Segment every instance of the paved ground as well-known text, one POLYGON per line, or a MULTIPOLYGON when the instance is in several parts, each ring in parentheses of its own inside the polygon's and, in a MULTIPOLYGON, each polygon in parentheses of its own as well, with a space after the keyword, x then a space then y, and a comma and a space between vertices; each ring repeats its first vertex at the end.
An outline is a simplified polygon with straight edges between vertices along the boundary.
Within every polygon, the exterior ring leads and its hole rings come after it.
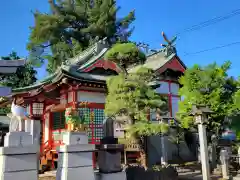
POLYGON ((56 180, 56 177, 48 176, 44 177, 39 177, 39 180, 56 180))
MULTIPOLYGON (((202 176, 200 171, 196 170, 198 171, 194 171, 184 170, 186 171, 179 172, 179 180, 202 180, 202 176)), ((48 172, 43 173, 45 174, 40 174, 39 176, 39 180, 53 180, 57 179, 55 178, 56 174, 56 171, 50 171, 48 172)), ((212 180, 222 180, 220 175, 214 175, 213 177, 212 175, 212 180)), ((234 177, 233 180, 240 180, 240 176, 238 177, 234 177)))
MULTIPOLYGON (((192 172, 188 171, 190 172, 179 173, 179 180, 201 180, 203 179, 202 176, 201 172, 199 171, 192 172)), ((212 178, 212 180, 217 180, 221 178, 221 176, 217 175, 213 175, 212 178)))
POLYGON ((49 172, 45 172, 44 174, 39 174, 39 180, 56 180, 56 171, 47 171, 49 172))

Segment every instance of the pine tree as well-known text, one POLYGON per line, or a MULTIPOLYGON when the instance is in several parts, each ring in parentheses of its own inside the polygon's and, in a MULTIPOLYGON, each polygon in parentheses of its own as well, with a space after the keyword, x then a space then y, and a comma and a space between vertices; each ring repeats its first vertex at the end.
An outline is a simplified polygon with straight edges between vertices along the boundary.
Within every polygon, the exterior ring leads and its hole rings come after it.
POLYGON ((179 81, 183 88, 180 88, 179 95, 183 97, 183 100, 179 102, 179 107, 178 118, 181 120, 183 127, 188 128, 194 127, 194 122, 193 117, 189 116, 193 104, 208 106, 214 113, 209 116, 209 120, 207 126, 209 132, 219 135, 224 130, 225 118, 231 116, 233 111, 233 96, 236 90, 236 82, 233 77, 229 77, 227 73, 230 68, 231 62, 227 62, 220 66, 215 63, 211 64, 207 66, 203 67, 196 65, 191 68, 187 69, 184 74, 179 81))
POLYGON ((8 55, 10 56, 2 56, 1 59, 4 60, 15 60, 20 59, 20 58, 15 51, 13 51, 8 55))
POLYGON ((118 43, 112 46, 112 47, 105 55, 105 59, 112 61, 120 65, 121 68, 122 66, 122 71, 123 69, 126 75, 127 73, 127 67, 136 65, 143 64, 144 63, 146 59, 145 55, 135 44, 131 42, 126 42, 128 43, 118 43))
MULTIPOLYGON (((37 78, 36 77, 36 73, 37 73, 32 66, 31 63, 28 62, 23 66, 18 67, 16 73, 12 74, 0 74, 0 86, 5 86, 13 88, 16 88, 23 87, 31 85, 36 82, 37 78)), ((1 57, 0 59, 7 60, 16 60, 20 59, 16 52, 12 52, 7 56, 1 57)))
POLYGON ((73 56, 85 49, 96 41, 96 39, 102 39, 107 37, 110 44, 114 43, 117 41, 127 41, 133 30, 129 25, 135 20, 134 11, 130 12, 126 17, 119 19, 116 15, 119 9, 116 4, 116 0, 59 0, 58 2, 54 2, 54 0, 49 0, 49 4, 51 7, 51 13, 47 14, 38 12, 34 12, 35 24, 31 29, 30 41, 27 48, 31 51, 33 61, 37 60, 48 59, 49 63, 48 71, 52 71, 68 58, 73 56), (50 50, 51 53, 46 53, 46 49, 50 50), (43 53, 43 49, 45 49, 45 53, 43 53))
POLYGON ((128 132, 135 141, 140 145, 141 151, 141 164, 146 167, 145 138, 147 136, 160 133, 166 130, 166 125, 160 124, 153 124, 149 122, 148 115, 151 109, 153 110, 156 109, 161 110, 166 104, 163 97, 156 93, 154 89, 149 85, 156 80, 156 77, 154 71, 139 65, 139 69, 134 72, 127 73, 128 68, 133 64, 140 64, 144 61, 146 57, 140 50, 136 51, 137 49, 136 45, 131 44, 127 43, 123 43, 123 44, 112 47, 106 55, 107 60, 112 60, 117 63, 118 63, 121 68, 122 66, 123 72, 117 76, 111 77, 107 82, 108 94, 106 99, 105 110, 105 114, 109 117, 111 117, 120 123, 125 124, 127 128, 127 134, 128 132), (130 45, 132 48, 126 50, 130 45), (132 60, 137 59, 134 61, 132 60))

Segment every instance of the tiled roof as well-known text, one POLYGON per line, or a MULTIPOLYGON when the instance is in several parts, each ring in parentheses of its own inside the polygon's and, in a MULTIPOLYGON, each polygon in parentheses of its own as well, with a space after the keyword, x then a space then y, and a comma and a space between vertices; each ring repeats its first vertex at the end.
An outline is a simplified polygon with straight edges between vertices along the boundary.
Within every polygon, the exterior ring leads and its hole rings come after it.
POLYGON ((17 67, 25 65, 26 61, 25 59, 11 60, 1 60, 0 58, 0 67, 17 67))
MULTIPOLYGON (((104 83, 107 79, 110 76, 99 75, 95 75, 87 73, 82 72, 82 70, 95 62, 100 58, 103 57, 106 52, 107 52, 108 48, 107 44, 103 41, 98 41, 100 42, 96 43, 77 56, 66 61, 66 63, 62 65, 56 71, 53 75, 51 75, 44 80, 37 83, 31 86, 15 89, 14 88, 12 92, 19 93, 35 89, 48 84, 59 82, 64 76, 78 80, 95 82, 104 83)), ((159 50, 147 56, 147 59, 144 65, 145 67, 150 68, 154 70, 156 70, 160 68, 165 64, 174 58, 176 55, 175 53, 169 54, 167 57, 166 54, 163 50, 159 50)), ((133 66, 135 67, 129 69, 128 71, 130 72, 134 72, 141 66, 133 66)))
POLYGON ((0 96, 9 96, 10 95, 12 91, 11 88, 7 87, 0 87, 0 96))
MULTIPOLYGON (((143 66, 147 68, 149 68, 155 70, 159 69, 160 68, 168 62, 174 57, 177 55, 175 54, 171 54, 171 55, 167 57, 166 58, 165 53, 161 52, 157 53, 155 53, 150 56, 148 56, 147 60, 143 66)), ((138 70, 141 66, 142 65, 137 65, 139 66, 136 66, 128 70, 128 72, 134 72, 138 70)))

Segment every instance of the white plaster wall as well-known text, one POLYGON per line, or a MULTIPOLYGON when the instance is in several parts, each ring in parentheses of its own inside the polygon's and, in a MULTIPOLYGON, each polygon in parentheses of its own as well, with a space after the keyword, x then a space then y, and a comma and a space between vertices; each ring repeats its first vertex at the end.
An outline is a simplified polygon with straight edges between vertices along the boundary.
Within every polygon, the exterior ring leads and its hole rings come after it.
POLYGON ((63 104, 67 104, 67 100, 63 94, 60 98, 60 103, 63 104))
POLYGON ((78 90, 77 95, 78 102, 84 102, 84 101, 92 103, 105 103, 105 101, 106 95, 104 93, 90 92, 83 91, 79 91, 78 90))
POLYGON ((73 101, 73 93, 72 92, 68 92, 68 103, 73 101))
POLYGON ((49 139, 49 118, 50 114, 48 113, 46 113, 44 117, 45 118, 44 133, 44 142, 48 141, 49 139))
POLYGON ((166 82, 160 81, 159 83, 161 84, 159 88, 156 89, 157 93, 164 94, 168 94, 169 92, 169 86, 168 82, 166 82))
POLYGON ((178 103, 180 100, 180 98, 178 97, 172 97, 172 116, 175 117, 177 112, 178 112, 178 103))
POLYGON ((171 93, 175 95, 178 95, 179 88, 179 84, 175 83, 172 83, 170 84, 171 88, 171 93))

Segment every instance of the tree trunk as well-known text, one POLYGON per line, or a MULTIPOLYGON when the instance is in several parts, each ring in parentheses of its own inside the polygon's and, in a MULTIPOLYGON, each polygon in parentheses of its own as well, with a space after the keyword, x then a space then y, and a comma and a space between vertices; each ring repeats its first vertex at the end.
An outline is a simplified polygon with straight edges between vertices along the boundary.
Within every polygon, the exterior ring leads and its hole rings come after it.
POLYGON ((140 156, 139 161, 142 167, 145 167, 143 168, 147 169, 147 161, 146 146, 146 137, 136 137, 136 141, 138 144, 140 148, 140 156))

